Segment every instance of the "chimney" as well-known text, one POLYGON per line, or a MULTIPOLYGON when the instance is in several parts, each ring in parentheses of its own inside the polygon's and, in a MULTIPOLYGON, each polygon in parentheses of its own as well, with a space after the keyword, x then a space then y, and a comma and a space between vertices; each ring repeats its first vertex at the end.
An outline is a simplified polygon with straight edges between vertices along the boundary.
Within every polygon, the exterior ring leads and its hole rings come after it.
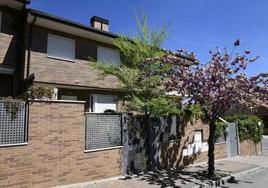
POLYGON ((96 16, 93 16, 90 21, 91 25, 91 27, 105 31, 107 31, 108 33, 109 29, 109 20, 96 16))

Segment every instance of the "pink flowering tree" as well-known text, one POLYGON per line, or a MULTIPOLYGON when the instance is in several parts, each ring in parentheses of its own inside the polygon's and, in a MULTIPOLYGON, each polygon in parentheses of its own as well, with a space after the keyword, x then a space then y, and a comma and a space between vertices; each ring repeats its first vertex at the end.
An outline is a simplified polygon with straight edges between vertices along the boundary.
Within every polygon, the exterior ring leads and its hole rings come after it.
MULTIPOLYGON (((208 176, 214 176, 215 167, 214 166, 214 149, 216 125, 216 120, 232 107, 236 105, 242 105, 245 107, 256 107, 261 104, 268 102, 268 73, 262 73, 253 77, 249 77, 244 73, 249 63, 253 63, 259 57, 250 57, 251 55, 249 50, 245 50, 244 54, 234 54, 234 50, 240 45, 240 40, 235 41, 233 50, 230 53, 225 47, 223 51, 217 47, 215 51, 210 51, 211 59, 208 63, 204 64, 199 63, 199 64, 187 67, 188 66, 181 66, 181 56, 186 54, 183 49, 178 50, 178 53, 172 56, 166 55, 162 57, 149 58, 145 63, 150 63, 154 64, 156 61, 161 66, 170 67, 169 71, 161 72, 154 72, 151 74, 158 74, 162 76, 166 86, 167 91, 175 91, 183 97, 185 97, 189 99, 188 105, 195 104, 199 104, 201 107, 206 119, 209 121, 209 138, 208 143, 209 147, 208 156, 208 176)), ((190 52, 189 56, 196 59, 194 54, 190 52)))

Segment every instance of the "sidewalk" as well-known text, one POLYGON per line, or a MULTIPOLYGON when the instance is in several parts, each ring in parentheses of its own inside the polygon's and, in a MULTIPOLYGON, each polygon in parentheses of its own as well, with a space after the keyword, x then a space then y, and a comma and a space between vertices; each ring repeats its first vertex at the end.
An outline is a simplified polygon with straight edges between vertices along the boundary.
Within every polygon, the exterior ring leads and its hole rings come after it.
MULTIPOLYGON (((124 178, 115 178, 108 180, 104 180, 76 185, 70 186, 63 186, 66 188, 104 188, 134 188, 138 187, 143 188, 164 188, 168 187, 177 188, 189 188, 198 187, 206 185, 210 185, 212 182, 200 176, 200 173, 207 168, 206 163, 200 163, 188 167, 181 170, 171 170, 167 171, 163 170, 159 172, 155 173, 151 173, 132 176, 124 178)), ((217 172, 224 174, 239 176, 256 171, 268 166, 268 155, 262 156, 236 157, 235 158, 216 161, 215 166, 217 172)))

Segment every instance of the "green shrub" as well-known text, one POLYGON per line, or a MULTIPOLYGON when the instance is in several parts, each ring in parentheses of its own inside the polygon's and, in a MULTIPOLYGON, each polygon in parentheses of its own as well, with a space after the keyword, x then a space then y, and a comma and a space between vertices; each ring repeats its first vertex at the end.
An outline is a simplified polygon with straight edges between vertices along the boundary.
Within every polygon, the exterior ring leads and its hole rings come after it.
POLYGON ((241 141, 247 140, 251 140, 255 142, 257 142, 261 141, 263 132, 263 124, 262 120, 258 117, 254 115, 236 115, 238 116, 233 116, 225 117, 226 120, 230 122, 236 122, 238 125, 239 132, 239 136, 241 141), (259 122, 261 123, 259 126, 259 122))

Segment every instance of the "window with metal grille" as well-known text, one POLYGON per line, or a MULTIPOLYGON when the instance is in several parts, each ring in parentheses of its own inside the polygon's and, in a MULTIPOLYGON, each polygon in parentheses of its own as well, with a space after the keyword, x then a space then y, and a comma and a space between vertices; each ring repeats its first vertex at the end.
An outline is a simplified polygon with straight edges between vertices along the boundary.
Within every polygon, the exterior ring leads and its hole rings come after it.
POLYGON ((12 112, 9 111, 8 108, 10 109, 10 105, 12 105, 10 101, 8 102, 9 104, 6 103, 5 100, 0 99, 0 146, 2 146, 16 144, 26 143, 26 114, 26 106, 25 102, 17 101, 12 102, 15 106, 16 104, 16 109, 12 109, 17 111, 12 112))
POLYGON ((99 114, 93 113, 87 113, 86 116, 86 147, 85 145, 86 150, 90 150, 101 149, 120 146, 122 145, 122 131, 121 118, 121 114, 111 114, 97 113, 99 114))

